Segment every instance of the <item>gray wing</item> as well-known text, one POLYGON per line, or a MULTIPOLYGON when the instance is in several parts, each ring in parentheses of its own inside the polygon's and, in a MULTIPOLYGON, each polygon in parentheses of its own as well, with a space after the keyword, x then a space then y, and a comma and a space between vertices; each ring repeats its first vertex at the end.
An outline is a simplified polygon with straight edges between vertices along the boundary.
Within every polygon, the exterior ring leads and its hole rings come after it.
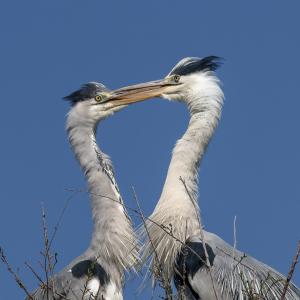
MULTIPOLYGON (((42 286, 31 295, 34 300, 73 300, 90 299, 94 300, 99 299, 105 299, 106 289, 110 282, 110 279, 108 274, 98 262, 94 260, 87 259, 85 260, 81 260, 74 263, 69 266, 49 280, 48 289, 46 286, 42 286)), ((25 300, 32 300, 28 296, 25 300)))
MULTIPOLYGON (((186 299, 200 299, 208 300, 212 299, 227 300, 237 300, 258 299, 273 300, 280 299, 285 283, 286 277, 276 271, 272 268, 241 252, 236 250, 216 235, 208 232, 204 232, 204 237, 209 260, 211 267, 210 272, 205 263, 205 254, 203 244, 199 237, 193 237, 188 240, 185 247, 177 261, 177 266, 174 279, 176 288, 183 293, 186 299)), ((300 290, 292 283, 290 283, 285 299, 288 300, 300 300, 300 290)))

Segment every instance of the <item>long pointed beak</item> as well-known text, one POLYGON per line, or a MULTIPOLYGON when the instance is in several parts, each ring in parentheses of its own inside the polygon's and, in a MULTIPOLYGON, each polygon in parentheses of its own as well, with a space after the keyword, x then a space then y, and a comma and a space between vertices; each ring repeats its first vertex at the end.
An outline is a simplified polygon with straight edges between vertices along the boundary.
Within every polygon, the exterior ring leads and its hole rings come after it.
POLYGON ((111 95, 104 100, 104 102, 110 102, 114 106, 126 105, 142 101, 147 99, 161 96, 165 91, 168 86, 175 85, 166 79, 160 79, 162 80, 152 81, 148 82, 129 86, 125 87, 112 91, 111 95))

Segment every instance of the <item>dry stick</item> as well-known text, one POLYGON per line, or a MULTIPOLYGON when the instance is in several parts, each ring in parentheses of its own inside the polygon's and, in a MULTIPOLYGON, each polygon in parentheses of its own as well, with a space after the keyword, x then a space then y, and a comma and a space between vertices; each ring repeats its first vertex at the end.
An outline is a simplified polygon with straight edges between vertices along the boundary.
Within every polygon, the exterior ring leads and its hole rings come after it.
MULTIPOLYGON (((166 229, 164 225, 160 224, 148 217, 143 214, 142 212, 128 206, 126 206, 127 210, 130 210, 141 218, 150 222, 157 226, 161 229, 167 234, 171 237, 177 242, 178 242, 183 246, 187 247, 202 263, 206 264, 206 260, 205 262, 200 255, 193 249, 189 246, 185 244, 185 241, 183 242, 172 233, 166 229)), ((85 193, 109 199, 110 200, 115 202, 120 203, 119 201, 110 197, 100 194, 96 193, 92 193, 86 189, 76 189, 70 188, 65 190, 73 192, 75 191, 85 193)), ((225 252, 225 254, 229 255, 231 258, 231 255, 225 252)), ((150 241, 152 245, 152 241, 150 239, 150 241)))
POLYGON ((84 288, 85 289, 81 290, 82 294, 81 300, 84 300, 84 298, 86 294, 89 290, 88 287, 88 283, 89 279, 88 278, 84 285, 84 288))
POLYGON ((206 247, 206 242, 205 244, 203 229, 201 220, 200 215, 198 212, 198 210, 194 201, 191 196, 189 191, 183 178, 180 175, 179 179, 182 183, 183 184, 186 191, 192 204, 193 204, 197 219, 198 219, 199 226, 200 228, 200 232, 201 238, 203 242, 205 255, 206 263, 206 265, 210 268, 211 266, 209 260, 208 253, 206 247))
POLYGON ((194 207, 195 211, 198 221, 200 229, 200 234, 203 244, 204 251, 206 260, 206 264, 208 267, 211 280, 214 293, 216 299, 218 300, 218 297, 215 289, 213 277, 212 276, 211 267, 205 241, 204 236, 202 224, 201 220, 200 213, 198 213, 198 210, 192 197, 187 187, 184 179, 180 176, 179 179, 183 184, 188 195, 194 207))
MULTIPOLYGON (((180 299, 183 299, 183 296, 185 292, 186 286, 186 274, 187 276, 186 263, 187 253, 186 250, 183 254, 183 269, 182 280, 184 284, 183 287, 182 293, 180 293, 180 299)), ((185 229, 185 235, 184 239, 186 242, 187 238, 187 226, 188 220, 186 220, 185 229)))
MULTIPOLYGON (((81 188, 83 189, 67 188, 66 191, 73 192, 87 193, 88 194, 99 197, 102 197, 117 203, 120 204, 120 201, 108 196, 102 195, 104 194, 93 193, 91 192, 87 189, 81 188)), ((128 206, 124 206, 127 210, 131 211, 137 215, 141 217, 141 213, 137 210, 128 206)), ((144 217, 145 219, 149 219, 145 216, 144 217)))
MULTIPOLYGON (((142 220, 146 230, 146 232, 150 241, 152 247, 156 256, 156 258, 158 258, 157 253, 149 234, 146 224, 146 220, 152 223, 157 226, 161 229, 168 235, 172 237, 175 241, 180 243, 183 246, 188 248, 199 260, 205 264, 207 264, 206 263, 198 253, 184 242, 182 241, 178 238, 171 232, 167 230, 166 230, 165 226, 164 226, 149 218, 145 216, 142 212, 139 203, 135 193, 136 200, 138 204, 139 210, 137 210, 133 208, 127 206, 126 208, 139 216, 142 220)), ((67 191, 74 192, 78 192, 87 193, 96 196, 103 197, 115 202, 120 203, 119 201, 110 197, 96 193, 92 193, 86 189, 80 189, 68 188, 67 191)), ((215 288, 214 290, 215 294, 216 294, 215 288)), ((232 255, 225 253, 230 256, 232 255)), ((217 295, 216 296, 217 300, 218 300, 217 295)), ((161 279, 164 280, 164 278, 161 279)), ((210 274, 211 276, 211 271, 210 274)))
MULTIPOLYGON (((146 224, 145 220, 146 220, 152 223, 157 226, 161 229, 168 235, 172 237, 175 241, 180 243, 183 246, 188 248, 202 263, 206 264, 206 263, 198 253, 184 242, 182 241, 178 238, 172 233, 170 231, 166 230, 165 226, 162 225, 153 220, 148 217, 145 216, 142 212, 135 209, 127 206, 127 209, 138 215, 143 220, 144 224, 146 224)), ((65 190, 73 192, 75 191, 85 193, 109 199, 110 200, 115 202, 120 203, 119 201, 110 197, 96 193, 92 193, 86 189, 78 189, 70 188, 65 190)), ((149 233, 146 226, 144 225, 151 244, 155 253, 157 254, 152 242, 152 241, 149 236, 149 233)), ((230 256, 232 255, 225 253, 230 256)))
POLYGON ((29 263, 25 262, 25 264, 35 276, 41 284, 41 286, 45 286, 46 284, 44 282, 34 269, 29 263))
MULTIPOLYGON (((233 234, 234 242, 232 254, 232 273, 234 273, 235 269, 239 266, 244 258, 246 258, 245 252, 240 258, 236 265, 234 267, 235 255, 237 243, 236 226, 236 221, 237 217, 235 216, 234 215, 233 230, 233 234)), ((256 274, 255 271, 254 274, 256 274)))
POLYGON ((42 254, 44 258, 43 268, 45 273, 46 279, 46 290, 47 300, 49 300, 49 268, 51 260, 49 252, 49 243, 47 226, 46 221, 46 216, 44 208, 43 203, 41 203, 42 215, 43 236, 44 239, 45 253, 42 254))
POLYGON ((62 219, 71 199, 79 192, 74 192, 65 202, 64 206, 60 214, 57 222, 54 228, 54 230, 50 240, 49 241, 48 234, 48 233, 46 221, 46 216, 44 208, 42 202, 42 217, 43 229, 44 239, 45 249, 45 253, 41 253, 44 258, 44 263, 43 267, 45 272, 46 278, 47 283, 45 284, 34 270, 29 264, 25 263, 26 266, 30 268, 30 269, 42 284, 42 286, 46 286, 47 290, 47 298, 49 297, 48 288, 52 289, 53 293, 56 293, 54 285, 54 280, 52 283, 52 287, 49 287, 49 273, 50 271, 50 276, 53 276, 54 268, 57 262, 57 257, 55 253, 55 261, 53 265, 52 261, 52 257, 50 252, 51 246, 55 237, 62 219))
MULTIPOLYGON (((174 234, 165 229, 165 226, 161 225, 163 224, 160 224, 146 216, 142 214, 142 213, 135 209, 127 206, 126 208, 134 213, 140 217, 144 216, 143 217, 144 219, 152 223, 157 226, 161 229, 167 234, 173 238, 174 238, 174 240, 178 242, 183 246, 187 247, 199 260, 205 264, 207 264, 206 263, 199 254, 190 247, 180 240, 180 239, 173 235, 174 234)), ((85 189, 66 189, 69 191, 75 191, 82 192, 101 197, 106 198, 110 200, 115 202, 120 203, 120 202, 110 197, 96 193, 92 193, 85 189)), ((230 253, 229 256, 231 256, 230 253)))
POLYGON ((60 299, 68 300, 72 300, 73 299, 68 298, 64 295, 56 291, 55 290, 55 294, 60 297, 60 299))
MULTIPOLYGON (((125 206, 124 203, 122 203, 118 200, 111 198, 111 197, 96 193, 93 193, 91 192, 87 189, 79 189, 71 188, 67 188, 64 190, 76 193, 82 192, 80 193, 87 193, 87 194, 99 197, 102 197, 117 203, 122 205, 125 211, 126 211, 126 209, 131 211, 140 216, 141 218, 141 214, 135 209, 128 207, 125 206)), ((136 247, 137 246, 134 246, 131 251, 136 247)))
POLYGON ((57 222, 54 228, 54 231, 50 240, 49 247, 50 249, 52 244, 52 243, 57 233, 58 229, 60 225, 65 212, 72 198, 76 196, 78 193, 78 191, 73 191, 73 193, 69 196, 65 202, 64 206, 60 214, 57 222))
POLYGON ((234 216, 233 229, 233 234, 234 242, 232 255, 233 257, 232 263, 232 267, 233 267, 235 254, 237 244, 236 231, 236 216, 234 216))
POLYGON ((135 190, 133 186, 132 187, 133 193, 135 201, 136 201, 139 213, 142 219, 143 224, 145 228, 147 235, 151 244, 151 246, 154 252, 155 258, 158 264, 160 276, 162 280, 163 285, 165 289, 167 297, 167 299, 172 299, 172 289, 167 281, 167 283, 166 283, 161 270, 161 266, 160 262, 158 258, 158 255, 155 248, 150 236, 147 226, 145 217, 141 209, 141 207, 135 190), (170 294, 171 291, 171 296, 170 294))
MULTIPOLYGON (((93 193, 91 192, 87 189, 81 188, 83 189, 67 188, 64 190, 71 192, 82 193, 86 193, 91 195, 105 198, 110 200, 114 202, 116 202, 120 204, 120 201, 117 200, 108 196, 102 195, 103 194, 93 193)), ((126 208, 136 212, 136 213, 138 212, 134 209, 132 208, 128 208, 128 207, 126 208)))
POLYGON ((278 284, 278 283, 282 282, 282 279, 277 279, 276 281, 268 271, 268 274, 266 278, 262 283, 262 284, 261 288, 259 292, 261 295, 262 296, 267 296, 268 293, 273 291, 272 290, 273 286, 278 284), (267 287, 266 292, 263 291, 264 285, 267 287), (267 283, 270 278, 271 284, 268 285, 267 283))
MULTIPOLYGON (((65 202, 64 206, 60 214, 57 222, 54 228, 53 234, 52 235, 50 239, 50 241, 48 241, 48 251, 46 252, 50 253, 51 246, 56 235, 62 220, 65 212, 71 200, 78 192, 74 191, 72 195, 69 196, 65 202)), ((49 260, 50 272, 51 277, 52 277, 54 273, 54 269, 58 261, 57 258, 57 253, 55 253, 55 262, 53 263, 49 260)), ((54 294, 55 292, 55 290, 54 281, 52 281, 52 288, 54 294)), ((51 258, 51 256, 49 254, 49 259, 52 259, 51 258)))
POLYGON ((199 260, 205 264, 207 264, 206 263, 198 253, 190 247, 184 242, 180 240, 180 239, 173 235, 174 234, 165 229, 165 226, 162 225, 151 219, 147 217, 145 217, 146 219, 160 228, 167 234, 173 238, 174 238, 175 241, 178 242, 183 246, 187 247, 199 260))
POLYGON ((7 258, 6 257, 2 248, 0 246, 0 257, 2 261, 6 266, 9 272, 10 273, 12 274, 16 282, 19 286, 26 294, 30 300, 34 300, 32 296, 27 289, 19 277, 14 271, 8 262, 7 258))
POLYGON ((284 300, 285 298, 286 293, 290 282, 292 278, 295 268, 296 264, 297 264, 300 252, 300 241, 299 239, 297 250, 292 263, 286 280, 284 288, 282 293, 281 300, 284 300))
MULTIPOLYGON (((53 275, 53 271, 55 264, 56 266, 57 261, 56 254, 55 257, 55 262, 52 266, 52 259, 51 261, 50 251, 51 245, 58 230, 60 224, 62 220, 63 216, 70 201, 78 192, 76 190, 66 201, 62 211, 59 217, 58 221, 55 226, 53 234, 49 243, 46 222, 46 217, 43 205, 42 203, 42 211, 43 229, 45 248, 45 253, 40 252, 44 258, 44 264, 39 263, 44 270, 46 274, 47 279, 47 283, 45 283, 34 269, 29 263, 25 262, 25 264, 31 271, 38 280, 40 283, 42 288, 51 288, 47 285, 49 285, 49 280, 48 276, 49 270, 51 273, 51 275, 53 275), (50 266, 50 270, 45 265, 46 264, 45 260, 48 260, 48 262, 50 266)), ((48 290, 47 293, 48 295, 48 290)))
POLYGON ((226 251, 219 247, 215 247, 220 251, 223 252, 223 253, 231 258, 232 258, 237 262, 239 262, 235 266, 233 272, 235 269, 239 264, 247 268, 253 272, 254 272, 256 271, 247 265, 243 263, 242 264, 242 260, 246 258, 247 256, 244 252, 242 257, 241 255, 240 258, 241 259, 238 259, 232 256, 232 254, 226 252, 226 251))

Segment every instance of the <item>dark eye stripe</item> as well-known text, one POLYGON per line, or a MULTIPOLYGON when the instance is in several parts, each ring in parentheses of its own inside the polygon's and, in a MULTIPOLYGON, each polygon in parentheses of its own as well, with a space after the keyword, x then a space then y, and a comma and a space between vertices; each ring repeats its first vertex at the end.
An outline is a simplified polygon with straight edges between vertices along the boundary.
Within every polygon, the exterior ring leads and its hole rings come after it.
POLYGON ((221 65, 221 61, 222 59, 216 56, 207 56, 209 57, 202 58, 198 58, 194 57, 186 58, 180 61, 172 70, 169 75, 177 74, 178 75, 186 75, 191 74, 195 72, 208 71, 214 71, 221 65))

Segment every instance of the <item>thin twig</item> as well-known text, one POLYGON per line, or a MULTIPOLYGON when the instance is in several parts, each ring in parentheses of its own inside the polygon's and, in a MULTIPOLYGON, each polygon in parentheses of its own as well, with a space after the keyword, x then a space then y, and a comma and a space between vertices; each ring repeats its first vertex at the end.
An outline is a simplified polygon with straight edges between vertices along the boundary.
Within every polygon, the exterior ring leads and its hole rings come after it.
POLYGON ((226 255, 232 258, 236 261, 238 262, 234 269, 233 268, 233 272, 235 269, 239 264, 247 268, 253 272, 255 272, 255 270, 248 266, 242 263, 242 260, 248 257, 247 256, 244 252, 243 255, 244 256, 241 256, 239 260, 236 258, 232 256, 232 254, 226 252, 226 251, 219 247, 215 247, 226 255))
MULTIPOLYGON (((186 288, 186 280, 187 274, 186 265, 186 261, 188 253, 189 252, 185 251, 183 253, 183 266, 182 275, 178 272, 182 279, 183 285, 179 292, 179 294, 180 300, 184 299, 184 295, 186 288)), ((188 221, 186 218, 185 235, 184 241, 185 240, 186 242, 187 238, 187 225, 188 221)))
POLYGON ((73 192, 67 199, 60 214, 57 222, 54 228, 53 234, 52 235, 50 239, 49 248, 51 248, 52 243, 56 235, 62 220, 66 210, 72 198, 76 196, 78 193, 78 191, 73 191, 73 192))
POLYGON ((44 282, 34 269, 29 263, 25 262, 25 264, 35 276, 41 284, 43 286, 47 285, 44 283, 44 282))
POLYGON ((202 240, 205 256, 206 261, 206 265, 208 266, 210 276, 215 297, 218 300, 217 292, 216 291, 212 274, 210 261, 209 260, 208 252, 206 246, 206 241, 205 243, 203 228, 201 220, 200 213, 198 210, 194 200, 191 195, 188 189, 184 179, 180 176, 179 179, 183 184, 188 195, 194 207, 196 215, 198 220, 200 232, 200 235, 202 240))
POLYGON ((300 241, 299 239, 297 250, 293 260, 287 277, 284 288, 282 293, 281 300, 284 300, 285 298, 286 293, 290 282, 292 278, 295 268, 296 264, 297 264, 300 252, 300 241))
POLYGON ((51 260, 49 250, 49 243, 47 226, 46 221, 46 216, 44 208, 43 203, 41 203, 42 217, 43 237, 44 240, 45 252, 42 254, 44 258, 43 267, 46 279, 46 290, 47 300, 49 300, 49 269, 51 264, 51 260))
MULTIPOLYGON (((241 265, 247 267, 246 265, 242 264, 242 261, 247 257, 245 253, 243 253, 242 257, 241 255, 238 261, 234 256, 232 256, 233 262, 236 261, 237 261, 237 264, 233 267, 232 272, 233 273, 238 266, 241 265)), ((254 274, 256 274, 255 271, 256 270, 254 270, 249 267, 250 270, 254 272, 254 274)), ((231 255, 224 252, 226 251, 221 250, 224 253, 230 256, 231 255)))
MULTIPOLYGON (((236 229, 236 221, 237 217, 235 216, 234 215, 233 230, 233 241, 234 239, 233 243, 234 241, 233 246, 233 251, 232 255, 234 259, 235 256, 236 248, 237 244, 236 229)), ((232 266, 233 266, 234 260, 233 258, 232 262, 232 266)))
MULTIPOLYGON (((148 217, 143 214, 141 210, 140 211, 136 209, 127 206, 127 210, 128 210, 139 216, 142 220, 145 225, 147 220, 148 221, 159 227, 162 230, 168 235, 173 238, 176 242, 178 242, 183 246, 189 249, 202 263, 206 264, 206 261, 193 249, 184 242, 182 241, 173 234, 172 231, 166 229, 166 227, 161 224, 160 224, 148 217)), ((77 191, 78 192, 87 193, 96 196, 103 197, 110 200, 114 202, 120 203, 120 202, 110 197, 100 194, 96 193, 92 193, 86 189, 80 189, 68 188, 70 189, 65 189, 71 192, 77 191)), ((155 248, 151 239, 149 235, 149 233, 146 226, 144 225, 146 229, 147 234, 153 249, 154 253, 156 252, 155 248)), ((160 276, 162 280, 166 279, 161 277, 163 276, 160 276)))
POLYGON ((211 267, 208 254, 204 237, 203 228, 203 226, 201 220, 200 214, 198 210, 194 200, 191 195, 188 189, 184 179, 180 176, 179 179, 182 183, 187 193, 192 204, 193 204, 195 213, 199 224, 199 228, 201 237, 204 247, 205 257, 206 261, 206 265, 209 267, 211 267))
POLYGON ((16 273, 12 268, 8 262, 8 261, 2 248, 0 246, 0 257, 2 261, 6 266, 9 272, 10 273, 12 274, 15 280, 15 281, 21 289, 25 292, 27 296, 30 300, 34 300, 32 296, 27 289, 19 277, 16 273))
MULTIPOLYGON (((178 238, 170 231, 166 230, 166 227, 161 224, 160 224, 148 217, 143 214, 141 216, 141 212, 136 209, 126 206, 127 210, 129 210, 140 217, 141 219, 143 215, 143 218, 146 220, 152 223, 157 226, 161 229, 167 234, 173 238, 183 246, 186 246, 199 260, 205 264, 207 264, 206 263, 199 254, 186 244, 178 238)), ((86 189, 76 189, 71 188, 65 190, 72 191, 76 191, 84 193, 87 193, 96 196, 103 197, 110 200, 115 202, 120 203, 120 202, 110 197, 100 194, 96 193, 92 193, 86 189)))
POLYGON ((139 213, 142 219, 143 225, 144 226, 153 250, 154 251, 155 259, 157 262, 158 266, 159 276, 161 277, 163 285, 164 288, 166 293, 167 299, 172 299, 172 289, 169 283, 167 282, 162 273, 162 270, 161 265, 159 260, 158 255, 155 248, 150 236, 147 226, 146 221, 146 219, 141 209, 140 203, 135 190, 133 186, 132 187, 133 193, 135 201, 136 201, 139 213))

